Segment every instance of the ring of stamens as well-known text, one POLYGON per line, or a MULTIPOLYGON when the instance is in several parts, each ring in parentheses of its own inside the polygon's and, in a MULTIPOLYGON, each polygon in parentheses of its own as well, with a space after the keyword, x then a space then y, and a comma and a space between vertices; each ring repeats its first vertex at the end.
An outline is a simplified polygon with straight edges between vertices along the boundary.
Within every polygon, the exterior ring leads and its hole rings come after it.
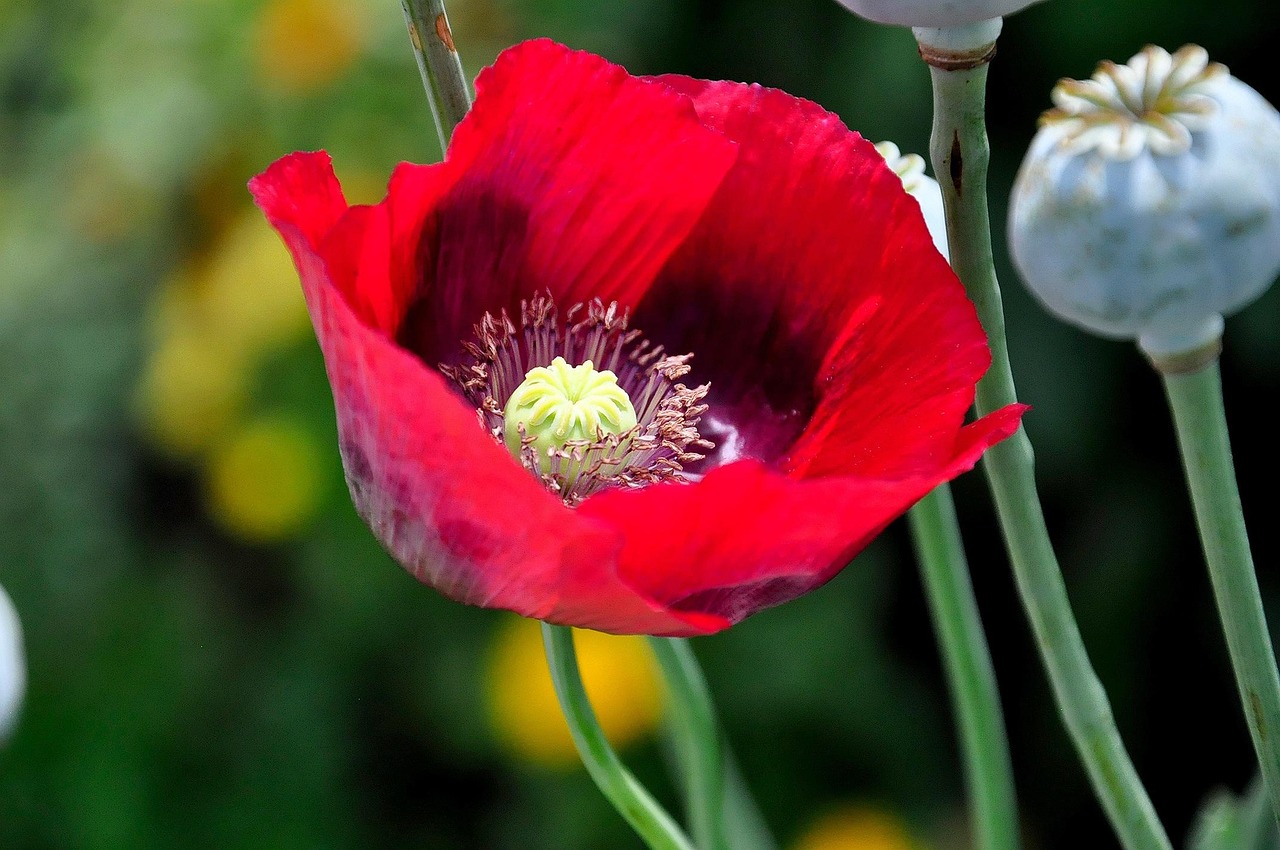
POLYGON ((653 344, 638 330, 629 328, 629 312, 614 302, 606 305, 598 299, 572 306, 562 318, 549 293, 522 301, 518 324, 504 310, 497 316, 487 312, 473 328, 475 338, 463 342, 459 361, 440 365, 441 372, 453 381, 468 401, 475 405, 480 425, 502 444, 507 430, 504 412, 511 397, 533 369, 550 366, 558 356, 571 366, 592 362, 596 370, 611 372, 633 405, 637 424, 616 434, 598 430, 591 439, 569 439, 561 446, 538 452, 532 435, 522 434, 518 460, 571 507, 607 486, 638 487, 661 482, 687 480, 685 466, 701 459, 714 445, 700 436, 698 425, 708 406, 703 403, 710 385, 687 386, 679 380, 689 374, 691 354, 668 355, 662 346, 653 344))

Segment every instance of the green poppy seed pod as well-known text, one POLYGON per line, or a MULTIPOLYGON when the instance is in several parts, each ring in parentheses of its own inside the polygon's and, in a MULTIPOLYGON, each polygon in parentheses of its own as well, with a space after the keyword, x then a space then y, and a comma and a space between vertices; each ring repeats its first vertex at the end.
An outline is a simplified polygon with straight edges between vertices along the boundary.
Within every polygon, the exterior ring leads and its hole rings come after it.
POLYGON ((1050 312, 1093 333, 1112 338, 1134 338, 1151 358, 1164 358, 1214 346, 1220 337, 1224 316, 1245 306, 1265 291, 1280 271, 1280 114, 1255 91, 1233 77, 1196 45, 1187 45, 1173 54, 1149 45, 1123 66, 1103 61, 1089 81, 1064 80, 1052 91, 1056 108, 1047 112, 1015 180, 1009 218, 1010 250, 1026 284, 1050 312))
POLYGON ((874 146, 902 181, 904 188, 918 203, 931 236, 940 253, 949 259, 949 249, 942 193, 939 184, 925 173, 925 163, 923 158, 916 154, 902 154, 895 142, 883 141, 874 146))
POLYGON ((25 669, 21 630, 16 611, 2 586, 0 586, 0 744, 6 740, 16 719, 25 688, 25 669))
POLYGON ((1043 0, 840 0, 840 4, 856 14, 881 24, 895 24, 906 27, 955 27, 1010 15, 1043 0))
MULTIPOLYGON (((559 467, 552 461, 552 454, 574 444, 589 444, 608 436, 623 435, 637 425, 636 412, 626 392, 618 385, 616 375, 610 370, 596 370, 591 360, 577 366, 573 366, 557 355, 547 367, 536 367, 528 372, 524 381, 512 392, 504 411, 506 445, 513 455, 519 456, 526 446, 532 447, 544 475, 559 467)), ((565 484, 571 483, 582 470, 569 463, 565 484)))

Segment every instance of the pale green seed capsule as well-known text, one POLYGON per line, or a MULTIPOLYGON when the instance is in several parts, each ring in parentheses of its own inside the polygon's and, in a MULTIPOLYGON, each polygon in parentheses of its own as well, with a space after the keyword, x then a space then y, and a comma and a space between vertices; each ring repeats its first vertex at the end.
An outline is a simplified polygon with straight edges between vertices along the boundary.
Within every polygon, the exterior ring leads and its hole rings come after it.
POLYGON ((1063 80, 1052 93, 1057 107, 1046 114, 1016 179, 1010 207, 1009 233, 1012 256, 1027 285, 1050 312, 1101 336, 1136 339, 1147 355, 1162 358, 1213 346, 1222 334, 1223 318, 1261 295, 1280 272, 1280 114, 1255 91, 1212 62, 1202 48, 1190 44, 1173 54, 1150 45, 1123 66, 1104 61, 1089 81, 1063 80))
MULTIPOLYGON (((554 470, 553 453, 575 443, 593 443, 607 436, 622 434, 637 426, 636 412, 628 395, 617 383, 616 375, 610 370, 596 370, 590 359, 579 366, 571 366, 561 357, 556 357, 548 366, 529 369, 525 379, 510 396, 504 411, 506 446, 518 458, 525 446, 533 447, 544 475, 554 470)), ((568 479, 561 484, 569 485, 574 482, 568 479)))

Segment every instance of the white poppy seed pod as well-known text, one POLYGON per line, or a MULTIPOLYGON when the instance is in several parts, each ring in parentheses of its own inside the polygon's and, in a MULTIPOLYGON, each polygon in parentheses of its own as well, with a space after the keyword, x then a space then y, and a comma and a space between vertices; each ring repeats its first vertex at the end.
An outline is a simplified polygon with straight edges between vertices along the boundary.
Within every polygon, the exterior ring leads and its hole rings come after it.
POLYGON ((926 224, 936 246, 941 254, 949 259, 949 250, 942 194, 939 184, 925 173, 925 160, 917 154, 902 154, 895 142, 883 141, 874 146, 902 181, 904 188, 919 204, 926 224))
POLYGON ((1031 291, 1054 314, 1101 336, 1134 339, 1155 360, 1217 346, 1225 316, 1260 296, 1280 272, 1280 114, 1255 91, 1233 77, 1196 45, 1188 45, 1173 54, 1149 45, 1123 66, 1103 61, 1089 81, 1062 80, 1052 93, 1056 108, 1047 112, 1017 176, 1010 207, 1009 230, 1013 259, 1031 291))
POLYGON ((16 611, 4 589, 0 585, 0 744, 6 740, 16 719, 25 689, 25 666, 21 630, 16 611))
POLYGON ((965 25, 1009 15, 1043 0, 838 0, 841 4, 860 16, 879 23, 916 27, 952 27, 965 25))

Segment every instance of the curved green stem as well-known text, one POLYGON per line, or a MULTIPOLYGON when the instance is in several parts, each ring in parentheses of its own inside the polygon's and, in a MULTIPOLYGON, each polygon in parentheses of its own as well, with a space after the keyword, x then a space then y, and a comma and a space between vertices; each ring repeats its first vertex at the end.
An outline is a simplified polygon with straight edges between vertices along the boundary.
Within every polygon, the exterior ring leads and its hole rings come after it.
POLYGON ((1211 580, 1244 711, 1274 815, 1280 816, 1280 679, 1253 564, 1234 470, 1224 407, 1217 359, 1190 374, 1163 374, 1163 378, 1172 413, 1211 580))
MULTIPOLYGON (((1035 483, 1033 452, 1024 428, 987 451, 983 461, 1023 604, 1030 622, 1064 723, 1117 836, 1127 850, 1170 850, 1171 844, 1118 734, 1110 703, 1086 653, 1046 526, 1035 483)), ((986 60, 994 46, 995 34, 970 63, 957 54, 940 54, 930 59, 935 103, 931 151, 933 166, 944 195, 952 264, 974 302, 989 339, 993 363, 977 388, 976 408, 981 416, 1017 401, 1005 334, 1003 308, 994 267, 986 189, 989 150, 985 125, 986 60)), ((938 32, 916 30, 925 54, 925 38, 938 32)))
POLYGON ((958 723, 972 821, 978 850, 1017 850, 1019 843, 1017 808, 1011 761, 993 665, 976 602, 950 487, 944 483, 913 507, 909 514, 910 527, 958 723))
POLYGON ((652 850, 694 850, 694 845, 669 815, 622 763, 604 735, 588 699, 579 673, 572 628, 542 623, 542 631, 548 664, 557 695, 577 749, 587 770, 603 794, 652 850))
POLYGON ((709 690, 699 665, 687 640, 667 638, 650 638, 649 642, 660 667, 668 695, 668 711, 685 780, 688 814, 696 844, 702 850, 731 850, 726 833, 724 760, 719 728, 709 690))
POLYGON ((446 149, 453 130, 469 110, 472 100, 469 84, 465 76, 448 21, 444 0, 402 0, 402 6, 417 61, 439 136, 442 151, 446 149))

